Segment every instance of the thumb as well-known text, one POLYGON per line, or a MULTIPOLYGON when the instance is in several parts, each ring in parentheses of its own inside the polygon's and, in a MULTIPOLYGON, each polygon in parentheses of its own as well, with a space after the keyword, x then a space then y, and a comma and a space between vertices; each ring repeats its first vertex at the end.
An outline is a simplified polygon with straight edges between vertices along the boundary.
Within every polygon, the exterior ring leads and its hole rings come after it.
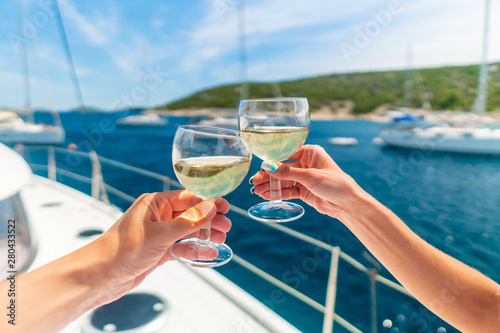
MULTIPOLYGON (((195 206, 191 207, 182 214, 166 223, 167 228, 166 233, 168 238, 174 242, 190 234, 199 230, 213 219, 217 213, 216 205, 210 201, 203 201, 195 206)), ((157 224, 163 224, 162 222, 157 224)))

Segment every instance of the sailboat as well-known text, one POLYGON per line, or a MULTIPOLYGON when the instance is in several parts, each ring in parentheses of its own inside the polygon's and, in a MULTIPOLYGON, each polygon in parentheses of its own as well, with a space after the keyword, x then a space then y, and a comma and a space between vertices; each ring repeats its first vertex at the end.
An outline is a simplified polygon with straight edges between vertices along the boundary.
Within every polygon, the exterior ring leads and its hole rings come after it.
MULTIPOLYGON (((22 63, 24 71, 24 82, 26 99, 25 102, 25 110, 0 110, 0 142, 10 145, 19 143, 26 144, 55 145, 62 144, 65 139, 65 132, 61 124, 59 115, 55 109, 54 104, 52 99, 52 109, 51 113, 54 125, 38 124, 35 123, 31 100, 31 90, 29 74, 29 67, 27 50, 26 45, 26 41, 21 43, 21 50, 23 59, 22 63), (23 120, 18 113, 27 113, 27 120, 23 120)), ((23 1, 20 1, 21 7, 21 13, 25 13, 23 1)), ((35 34, 35 46, 38 48, 35 34)), ((52 96, 50 89, 47 95, 52 96)), ((46 74, 45 69, 42 65, 44 74, 46 74)))
POLYGON ((65 139, 65 134, 64 130, 60 125, 53 126, 51 125, 37 124, 24 120, 18 116, 16 112, 8 110, 9 111, 0 111, 0 142, 9 145, 20 143, 25 144, 55 145, 63 143, 65 139))
MULTIPOLYGON (((483 127, 481 123, 479 122, 474 125, 468 126, 457 126, 446 124, 431 124, 428 126, 412 126, 408 127, 394 126, 391 128, 385 129, 379 134, 385 145, 405 148, 462 153, 491 154, 500 154, 500 129, 495 129, 483 127)), ((490 0, 486 0, 485 7, 485 22, 484 26, 482 58, 478 83, 478 93, 474 104, 473 111, 477 113, 481 119, 486 111, 488 68, 487 58, 489 25, 489 18, 490 0)))

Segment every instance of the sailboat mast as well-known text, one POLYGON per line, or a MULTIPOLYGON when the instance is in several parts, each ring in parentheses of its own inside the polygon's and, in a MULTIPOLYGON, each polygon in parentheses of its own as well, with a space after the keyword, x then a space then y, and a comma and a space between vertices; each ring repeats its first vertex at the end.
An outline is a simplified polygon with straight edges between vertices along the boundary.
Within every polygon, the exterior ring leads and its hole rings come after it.
MULTIPOLYGON (((43 81, 46 89, 46 93, 49 98, 50 102, 50 109, 53 122, 55 126, 62 127, 62 125, 59 114, 57 110, 57 105, 53 91, 43 58, 41 54, 40 47, 38 41, 37 34, 35 34, 33 38, 33 44, 38 62, 39 68, 44 79, 43 81)), ((31 23, 33 22, 31 14, 29 8, 26 12, 26 16, 27 20, 31 23)), ((30 114, 33 115, 33 113, 30 114)))
MULTIPOLYGON (((87 133, 91 133, 91 127, 87 112, 78 78, 76 72, 72 56, 64 26, 60 12, 58 2, 57 0, 53 0, 54 2, 58 28, 65 54, 77 101, 80 105, 87 133)), ((97 175, 92 174, 92 180, 100 178, 102 182, 102 175, 100 163, 95 150, 95 144, 93 140, 86 141, 91 145, 90 154, 92 163, 97 163, 95 168, 97 175)), ((100 200, 109 203, 109 200, 104 186, 100 186, 96 193, 100 193, 100 200)))
POLYGON ((415 74, 416 79, 420 92, 420 93, 422 100, 422 108, 429 111, 433 109, 432 108, 430 101, 429 95, 425 87, 422 76, 418 70, 416 70, 416 76, 415 74))
POLYGON ((69 71, 73 86, 76 98, 78 103, 85 113, 86 109, 83 98, 79 82, 74 65, 70 48, 68 43, 66 34, 63 22, 61 17, 59 8, 58 1, 54 1, 58 28, 65 53, 69 71))
POLYGON ((412 57, 412 51, 411 46, 407 46, 406 52, 406 56, 407 68, 405 75, 405 82, 404 89, 405 87, 404 96, 404 106, 410 108, 411 108, 412 104, 413 94, 413 80, 412 57))
MULTIPOLYGON (((141 81, 139 82, 145 82, 142 80, 145 80, 148 75, 148 74, 147 70, 150 64, 149 63, 149 50, 148 43, 144 41, 144 44, 142 48, 142 74, 140 79, 141 81)), ((147 92, 144 99, 143 105, 139 105, 142 107, 145 106, 150 107, 150 91, 147 91, 147 92)))
POLYGON ((239 44, 240 80, 241 90, 240 99, 243 100, 248 98, 248 93, 247 70, 247 61, 246 42, 245 19, 245 0, 241 0, 239 6, 238 16, 239 38, 239 44))
POLYGON ((478 84, 478 91, 475 102, 474 107, 474 111, 478 113, 482 119, 486 110, 488 77, 488 64, 487 60, 488 46, 489 30, 490 4, 490 0, 485 0, 485 17, 484 21, 483 44, 482 57, 479 77, 478 84))
MULTIPOLYGON (((21 51, 23 60, 22 60, 24 76, 25 106, 26 111, 28 114, 28 121, 34 124, 34 115, 32 111, 31 94, 30 76, 28 56, 27 53, 27 39, 24 39, 21 43, 21 51)), ((19 27, 21 35, 22 35, 22 26, 23 18, 26 12, 26 6, 24 0, 19 1, 20 6, 20 10, 19 27)))

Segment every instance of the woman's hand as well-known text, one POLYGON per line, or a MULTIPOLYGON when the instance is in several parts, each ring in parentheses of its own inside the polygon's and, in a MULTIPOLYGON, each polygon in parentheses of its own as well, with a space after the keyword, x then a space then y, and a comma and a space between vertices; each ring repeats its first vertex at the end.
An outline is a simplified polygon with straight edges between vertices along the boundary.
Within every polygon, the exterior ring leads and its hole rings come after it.
POLYGON ((96 266, 101 272, 95 272, 100 281, 105 280, 107 287, 95 302, 104 304, 118 298, 141 283, 147 275, 159 266, 172 259, 170 252, 170 248, 177 240, 190 237, 195 237, 199 229, 211 222, 211 240, 218 243, 223 243, 231 226, 230 220, 223 215, 229 211, 229 203, 223 199, 218 199, 213 202, 209 201, 204 201, 187 191, 173 191, 142 195, 106 233, 88 246, 94 254, 103 257, 103 265, 96 266))
POLYGON ((433 247, 415 234, 393 213, 361 189, 352 178, 343 172, 320 146, 304 146, 290 159, 300 159, 267 168, 276 172, 260 171, 252 180, 255 185, 254 193, 269 199, 269 175, 282 180, 282 195, 284 199, 299 198, 320 211, 342 221, 367 248, 416 299, 446 321, 461 331, 468 332, 498 332, 500 325, 500 286, 489 278, 433 247))
POLYGON ((271 176, 281 180, 282 196, 283 200, 299 198, 322 213, 339 219, 345 211, 349 208, 355 193, 361 189, 350 176, 343 172, 322 147, 314 145, 305 145, 294 155, 289 159, 297 161, 286 162, 279 165, 278 169, 274 172, 268 171, 260 171, 250 180, 255 186, 252 192, 268 200, 270 196, 269 187, 269 177, 271 176))
MULTIPOLYGON (((14 327, 6 321, 0 322, 0 331, 44 333, 60 331, 69 323, 89 310, 117 299, 138 285, 156 268, 171 259, 170 248, 176 240, 195 235, 198 230, 211 223, 212 241, 222 243, 226 237, 225 233, 231 228, 231 222, 224 215, 229 209, 229 203, 223 199, 218 199, 213 202, 201 200, 187 191, 173 191, 142 195, 106 233, 89 244, 69 254, 30 272, 19 276, 18 285, 23 292, 17 296, 18 305, 29 312, 18 321, 14 327)), ((9 281, 0 284, 0 300, 3 305, 8 303, 7 293, 9 281)))

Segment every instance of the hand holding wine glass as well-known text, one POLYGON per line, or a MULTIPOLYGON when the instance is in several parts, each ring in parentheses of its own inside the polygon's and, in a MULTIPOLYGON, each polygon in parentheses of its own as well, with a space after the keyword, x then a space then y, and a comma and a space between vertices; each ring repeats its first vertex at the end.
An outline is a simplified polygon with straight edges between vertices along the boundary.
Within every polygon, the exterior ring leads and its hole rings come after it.
MULTIPOLYGON (((244 100, 240 102, 239 115, 239 129, 250 134, 250 141, 253 153, 267 164, 271 162, 279 162, 287 159, 294 155, 304 143, 308 134, 310 124, 308 103, 306 98, 273 98, 267 99, 244 100)), ((304 209, 298 204, 281 201, 281 185, 279 180, 271 177, 270 182, 270 201, 258 204, 250 208, 248 212, 249 216, 257 220, 265 222, 286 222, 296 220, 304 214, 304 209)))
MULTIPOLYGON (((195 195, 205 200, 212 200, 223 196, 233 191, 242 181, 248 172, 251 160, 251 153, 249 143, 249 135, 238 131, 219 128, 202 126, 187 125, 178 127, 174 140, 172 158, 175 174, 183 186, 195 195)), ((188 265, 198 267, 216 267, 226 263, 232 258, 232 251, 226 244, 217 244, 210 241, 210 225, 200 230, 198 238, 190 238, 179 241, 171 248, 171 253, 174 258, 188 265)))

